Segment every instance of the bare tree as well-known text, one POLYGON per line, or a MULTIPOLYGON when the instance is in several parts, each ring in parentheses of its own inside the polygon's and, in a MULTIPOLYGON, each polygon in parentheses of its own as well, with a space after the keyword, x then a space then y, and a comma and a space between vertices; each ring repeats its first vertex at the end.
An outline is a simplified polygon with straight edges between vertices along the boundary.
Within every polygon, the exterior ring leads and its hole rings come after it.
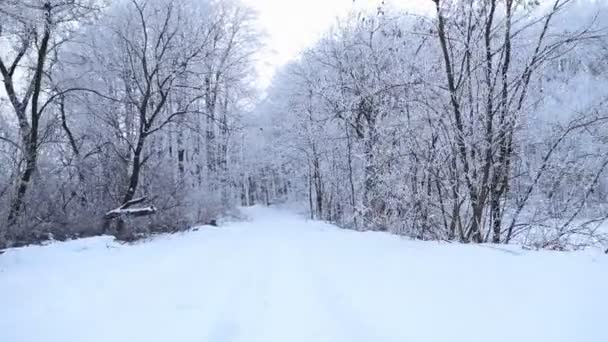
POLYGON ((66 31, 71 23, 81 19, 96 9, 91 1, 6 1, 0 8, 0 36, 5 35, 8 39, 18 42, 12 47, 12 54, 0 56, 0 73, 3 78, 4 89, 9 100, 19 126, 20 148, 25 165, 19 172, 16 189, 8 214, 7 223, 9 227, 14 226, 23 208, 25 195, 30 187, 36 170, 40 147, 41 118, 47 106, 45 102, 45 82, 54 61, 50 60, 52 55, 66 39, 66 31), (24 76, 23 82, 17 80, 24 76))

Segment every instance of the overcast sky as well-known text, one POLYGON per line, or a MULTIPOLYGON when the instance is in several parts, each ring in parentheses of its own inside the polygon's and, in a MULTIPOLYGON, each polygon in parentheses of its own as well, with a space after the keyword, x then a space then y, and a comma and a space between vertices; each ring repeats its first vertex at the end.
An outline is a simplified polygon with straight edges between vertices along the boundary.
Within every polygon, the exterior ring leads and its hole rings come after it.
MULTIPOLYGON (((335 22, 336 18, 344 15, 355 6, 359 8, 376 8, 381 0, 249 0, 243 0, 258 11, 260 24, 267 35, 267 46, 260 63, 261 82, 263 86, 267 85, 271 76, 275 69, 292 59, 302 50, 310 46, 335 22)), ((391 0, 392 4, 410 9, 417 10, 432 2, 428 0, 391 0)))

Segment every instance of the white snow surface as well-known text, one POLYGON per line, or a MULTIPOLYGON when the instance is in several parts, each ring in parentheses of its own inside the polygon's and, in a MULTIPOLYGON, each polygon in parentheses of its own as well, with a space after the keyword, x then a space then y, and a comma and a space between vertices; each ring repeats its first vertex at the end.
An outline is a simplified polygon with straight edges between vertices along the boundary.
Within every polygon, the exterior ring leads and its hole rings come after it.
POLYGON ((201 227, 198 231, 159 237, 132 245, 116 244, 109 236, 9 250, 0 256, 0 340, 4 342, 126 341, 295 342, 346 341, 350 342, 407 341, 493 342, 552 341, 608 342, 608 257, 597 251, 572 253, 524 251, 515 247, 480 246, 414 241, 382 233, 365 233, 343 230, 322 222, 310 221, 288 211, 270 208, 254 207, 245 210, 250 220, 217 228, 201 227))

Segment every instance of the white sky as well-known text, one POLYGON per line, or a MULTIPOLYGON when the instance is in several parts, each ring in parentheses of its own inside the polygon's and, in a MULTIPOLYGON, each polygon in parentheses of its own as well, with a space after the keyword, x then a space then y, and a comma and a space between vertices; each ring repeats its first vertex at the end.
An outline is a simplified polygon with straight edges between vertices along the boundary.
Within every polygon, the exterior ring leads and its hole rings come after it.
MULTIPOLYGON (((267 45, 262 57, 259 68, 262 79, 262 87, 267 85, 273 72, 279 67, 295 57, 301 51, 310 46, 335 22, 336 18, 344 15, 353 8, 376 8, 382 0, 251 0, 242 0, 247 4, 258 10, 260 24, 267 35, 267 45)), ((414 10, 422 9, 431 4, 431 0, 391 0, 391 4, 414 10)))

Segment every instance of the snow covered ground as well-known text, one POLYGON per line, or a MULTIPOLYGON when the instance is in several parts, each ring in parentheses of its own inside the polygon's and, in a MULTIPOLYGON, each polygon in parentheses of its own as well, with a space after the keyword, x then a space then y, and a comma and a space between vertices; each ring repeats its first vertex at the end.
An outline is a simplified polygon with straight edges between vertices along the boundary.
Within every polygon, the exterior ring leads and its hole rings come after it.
POLYGON ((327 224, 305 220, 287 211, 265 208, 254 208, 247 211, 252 220, 216 228, 203 227, 199 231, 164 237, 133 245, 120 245, 105 237, 10 250, 0 256, 0 340, 4 342, 129 341, 289 342, 466 341, 552 341, 608 342, 608 258, 599 251, 574 253, 524 251, 516 248, 416 242, 381 233, 362 233, 338 229, 327 224))

